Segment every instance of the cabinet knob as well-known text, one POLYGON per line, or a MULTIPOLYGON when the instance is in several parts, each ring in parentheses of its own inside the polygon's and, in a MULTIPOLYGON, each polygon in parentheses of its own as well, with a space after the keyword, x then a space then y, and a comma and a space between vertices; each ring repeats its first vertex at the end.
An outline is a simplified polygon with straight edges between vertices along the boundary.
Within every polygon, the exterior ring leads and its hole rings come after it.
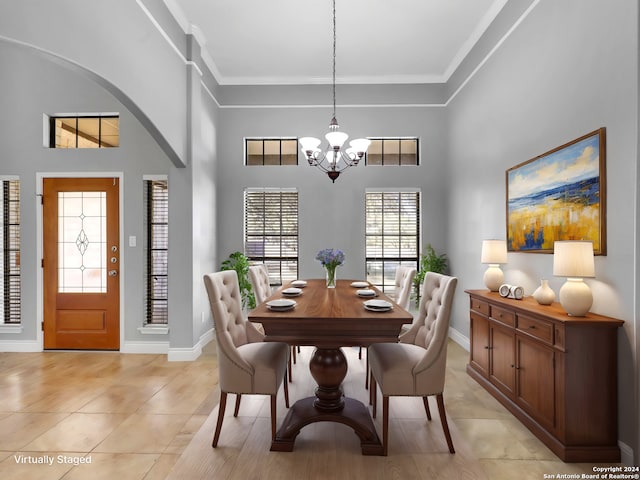
POLYGON ((531 325, 530 324, 529 329, 534 329, 537 327, 535 325, 531 325))

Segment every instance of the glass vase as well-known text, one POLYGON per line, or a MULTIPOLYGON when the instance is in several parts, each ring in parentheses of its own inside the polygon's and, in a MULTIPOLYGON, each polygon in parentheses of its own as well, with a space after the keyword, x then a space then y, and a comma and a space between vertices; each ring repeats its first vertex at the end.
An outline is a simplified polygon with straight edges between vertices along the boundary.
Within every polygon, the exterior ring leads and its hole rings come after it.
POLYGON ((334 267, 327 266, 325 267, 326 273, 326 280, 327 288, 335 288, 336 286, 336 269, 335 265, 334 267))

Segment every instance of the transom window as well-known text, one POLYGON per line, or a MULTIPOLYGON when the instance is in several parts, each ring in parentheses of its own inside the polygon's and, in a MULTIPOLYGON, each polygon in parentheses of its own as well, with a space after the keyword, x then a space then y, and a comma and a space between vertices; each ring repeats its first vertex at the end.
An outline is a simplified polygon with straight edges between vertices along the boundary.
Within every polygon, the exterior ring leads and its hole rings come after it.
POLYGON ((278 165, 298 165, 298 156, 297 152, 298 142, 296 138, 269 139, 253 138, 245 139, 245 164, 249 166, 278 165))
POLYGON ((144 179, 144 208, 145 242, 145 319, 146 325, 168 325, 168 230, 169 226, 168 219, 168 183, 166 179, 144 179))
POLYGON ((419 143, 417 138, 371 138, 371 144, 368 149, 365 159, 366 165, 394 165, 398 166, 411 165, 415 166, 419 164, 419 143))
POLYGON ((0 201, 0 227, 2 231, 2 243, 0 263, 0 319, 0 324, 21 324, 21 290, 20 257, 20 182, 16 179, 0 179, 1 192, 0 201))
POLYGON ((119 146, 119 116, 59 116, 57 117, 50 117, 50 148, 110 148, 119 146))
POLYGON ((269 274, 271 285, 279 285, 298 278, 298 192, 294 189, 255 189, 249 188, 244 191, 245 220, 244 231, 245 235, 244 244, 245 255, 253 262, 265 263, 269 274))
POLYGON ((403 265, 418 268, 420 237, 420 191, 366 191, 365 196, 365 221, 366 225, 365 240, 365 256, 367 276, 367 280, 386 292, 392 292, 395 287, 395 274, 398 266, 403 265))

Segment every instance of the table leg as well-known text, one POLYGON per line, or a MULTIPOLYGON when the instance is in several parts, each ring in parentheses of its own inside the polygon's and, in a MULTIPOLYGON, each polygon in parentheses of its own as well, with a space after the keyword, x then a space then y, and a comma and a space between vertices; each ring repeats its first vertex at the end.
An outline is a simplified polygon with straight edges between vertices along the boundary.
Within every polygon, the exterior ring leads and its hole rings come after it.
POLYGON ((315 397, 308 397, 297 401, 289 410, 271 446, 271 451, 293 451, 295 439, 303 427, 314 422, 327 421, 337 422, 350 426, 361 440, 362 454, 367 455, 383 455, 383 449, 367 407, 361 402, 351 398, 345 397, 341 386, 347 372, 347 361, 341 349, 337 348, 316 348, 310 363, 310 371, 318 386, 315 392, 315 397))

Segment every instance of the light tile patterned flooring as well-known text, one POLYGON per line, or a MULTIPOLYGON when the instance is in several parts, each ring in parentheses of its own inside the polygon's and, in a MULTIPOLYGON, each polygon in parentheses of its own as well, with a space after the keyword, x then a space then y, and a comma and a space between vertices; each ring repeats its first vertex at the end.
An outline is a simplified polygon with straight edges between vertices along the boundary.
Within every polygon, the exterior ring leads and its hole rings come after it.
MULTIPOLYGON (((297 473, 309 478, 391 478, 401 473, 404 478, 543 479, 545 474, 571 474, 592 473, 593 464, 564 464, 464 372, 469 354, 450 341, 445 402, 457 455, 448 455, 436 414, 432 428, 424 419, 405 421, 402 410, 409 406, 400 399, 391 401, 390 457, 362 457, 356 436, 325 423, 304 427, 293 453, 269 453, 268 398, 254 396, 243 399, 240 415, 234 420, 229 403, 218 450, 210 447, 218 400, 215 343, 211 342, 196 362, 167 362, 165 355, 144 355, 78 352, 0 353, 0 480, 108 479, 131 480, 218 478, 296 478, 297 473), (411 469, 406 468, 405 458, 400 455, 404 448, 411 451, 411 469), (216 476, 209 473, 222 460, 225 466, 216 476), (340 463, 340 476, 330 465, 340 463), (73 464, 90 460, 91 464, 73 464)), ((306 346, 294 371, 291 400, 312 394, 313 385, 307 366, 312 349, 306 346)), ((351 367, 344 389, 350 395, 368 398, 363 384, 364 360, 357 360, 357 349, 345 349, 351 367)), ((280 393, 278 410, 280 422, 286 411, 280 393)))

